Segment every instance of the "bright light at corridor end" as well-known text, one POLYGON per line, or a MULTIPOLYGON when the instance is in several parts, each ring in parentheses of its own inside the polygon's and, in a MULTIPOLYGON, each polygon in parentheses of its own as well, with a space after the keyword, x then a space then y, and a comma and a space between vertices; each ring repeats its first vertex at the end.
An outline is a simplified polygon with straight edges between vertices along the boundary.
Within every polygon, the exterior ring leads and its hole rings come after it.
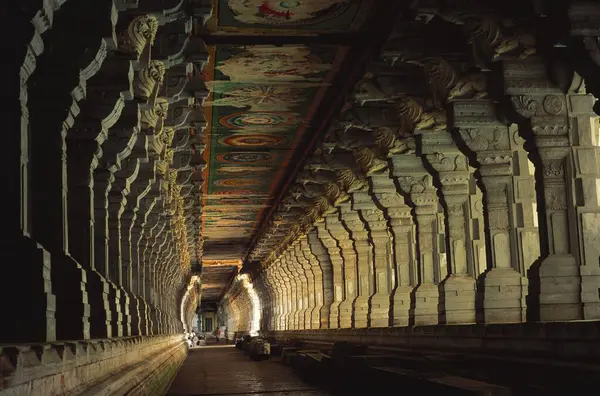
POLYGON ((252 306, 252 311, 250 327, 249 334, 252 336, 257 336, 260 324, 261 307, 259 298, 248 274, 237 275, 237 280, 242 282, 248 293, 252 306))
POLYGON ((186 303, 189 298, 189 294, 191 290, 194 286, 200 282, 200 277, 194 274, 191 278, 181 302, 180 311, 181 318, 180 319, 184 327, 184 331, 188 332, 191 330, 185 316, 185 307, 186 303))

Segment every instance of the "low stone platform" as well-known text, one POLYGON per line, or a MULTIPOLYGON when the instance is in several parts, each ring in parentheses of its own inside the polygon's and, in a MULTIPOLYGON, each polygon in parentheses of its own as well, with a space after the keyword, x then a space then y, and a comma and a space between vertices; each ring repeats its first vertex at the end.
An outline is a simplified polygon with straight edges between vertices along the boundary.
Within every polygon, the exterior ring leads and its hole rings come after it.
POLYGON ((327 393, 307 384, 300 380, 291 368, 281 364, 278 358, 258 362, 252 360, 242 352, 229 345, 213 346, 197 347, 190 350, 187 358, 176 377, 167 395, 172 396, 192 395, 201 396, 217 395, 222 396, 234 395, 273 396, 327 396, 327 393))
POLYGON ((292 330, 288 331, 271 331, 264 334, 269 338, 279 340, 296 340, 333 343, 342 341, 363 345, 437 351, 444 350, 451 351, 487 353, 528 357, 600 362, 600 321, 582 321, 578 322, 499 324, 448 325, 351 329, 292 330))

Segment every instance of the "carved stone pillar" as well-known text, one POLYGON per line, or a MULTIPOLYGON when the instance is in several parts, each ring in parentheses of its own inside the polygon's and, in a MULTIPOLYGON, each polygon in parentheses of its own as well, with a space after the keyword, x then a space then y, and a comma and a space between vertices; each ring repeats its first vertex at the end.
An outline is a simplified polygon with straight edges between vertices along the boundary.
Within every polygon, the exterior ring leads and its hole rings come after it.
POLYGON ((543 214, 542 224, 545 229, 542 235, 542 260, 540 264, 531 268, 533 288, 539 302, 539 319, 546 321, 587 320, 600 319, 600 297, 597 292, 600 285, 600 267, 599 263, 600 251, 597 240, 600 211, 598 184, 600 173, 598 165, 598 121, 593 109, 595 99, 590 95, 584 94, 581 80, 576 75, 567 96, 547 80, 545 65, 541 59, 532 59, 525 62, 504 62, 505 89, 517 111, 525 119, 520 122, 521 135, 535 147, 533 155, 537 157, 544 201, 540 206, 543 214), (527 81, 526 86, 517 83, 527 81))
POLYGON ((315 290, 315 304, 311 318, 311 329, 329 328, 329 309, 333 299, 331 263, 326 251, 318 239, 314 228, 301 241, 302 252, 307 260, 309 261, 314 278, 315 290), (320 253, 316 256, 312 251, 320 253))
POLYGON ((306 278, 303 272, 303 270, 295 254, 295 250, 293 245, 290 245, 285 254, 286 256, 286 261, 288 265, 288 269, 291 273, 292 279, 296 286, 296 308, 294 312, 294 323, 295 329, 301 330, 305 329, 305 313, 308 307, 308 299, 306 282, 306 278))
POLYGON ((473 172, 470 172, 469 191, 469 209, 471 221, 466 224, 474 259, 474 276, 477 280, 486 271, 487 267, 486 238, 487 232, 485 224, 485 220, 483 204, 483 193, 477 184, 477 180, 473 172))
POLYGON ((411 294, 417 283, 417 263, 415 255, 416 240, 415 235, 415 226, 411 212, 411 208, 406 204, 404 198, 398 194, 396 186, 387 172, 379 175, 372 175, 370 178, 372 182, 372 190, 377 201, 384 208, 389 221, 391 231, 393 235, 393 253, 392 257, 394 261, 393 272, 395 278, 391 299, 391 322, 393 326, 408 326, 410 322, 411 294))
POLYGON ((279 260, 273 263, 269 268, 271 269, 271 275, 273 280, 276 287, 277 295, 277 313, 278 311, 276 325, 279 330, 287 330, 288 299, 289 295, 289 291, 287 287, 283 281, 282 275, 281 264, 279 260))
POLYGON ((475 279, 476 273, 474 268, 475 258, 467 225, 471 223, 469 202, 470 186, 470 173, 465 155, 459 152, 447 131, 428 131, 422 133, 421 143, 425 161, 437 171, 436 177, 441 185, 442 197, 445 205, 448 233, 450 274, 440 284, 440 311, 442 322, 449 324, 464 323, 476 323, 476 290, 475 279))
POLYGON ((304 314, 305 318, 305 329, 309 329, 318 328, 319 321, 318 314, 316 318, 317 327, 313 327, 313 314, 319 310, 314 308, 316 308, 316 286, 315 275, 313 272, 313 266, 304 252, 304 248, 309 249, 306 242, 306 235, 300 237, 294 247, 295 251, 295 255, 302 268, 307 281, 307 289, 305 290, 307 294, 307 306, 304 314))
POLYGON ((48 31, 44 36, 44 43, 53 51, 48 51, 38 59, 36 73, 32 76, 29 89, 24 94, 29 97, 29 128, 31 167, 29 187, 31 191, 31 236, 50 253, 51 264, 41 264, 48 258, 32 252, 38 258, 39 268, 49 270, 56 297, 56 335, 58 339, 89 339, 89 308, 87 296, 85 271, 69 254, 68 231, 66 151, 65 136, 79 113, 78 102, 84 98, 86 81, 97 73, 102 63, 97 60, 105 58, 107 49, 103 37, 110 37, 114 30, 106 4, 95 4, 88 7, 73 5, 57 15, 54 21, 60 27, 48 31), (81 19, 88 19, 91 23, 75 27, 81 19), (72 60, 65 65, 65 59, 72 60), (93 14, 98 18, 88 18, 93 14))
MULTIPOLYGON (((327 305, 324 303, 324 310, 321 315, 322 321, 327 320, 328 328, 336 329, 340 327, 339 305, 345 300, 344 261, 341 252, 336 240, 334 239, 326 228, 324 220, 317 223, 316 228, 317 230, 316 235, 321 243, 316 242, 314 233, 309 234, 309 239, 311 243, 311 248, 314 254, 318 257, 324 276, 324 285, 328 266, 327 261, 328 259, 331 266, 331 303, 328 311, 329 315, 325 317, 327 305), (326 252, 319 251, 320 244, 323 246, 326 252), (328 256, 324 257, 325 252, 328 256)), ((327 289, 324 294, 327 296, 327 289)))
POLYGON ((28 94, 28 80, 36 68, 36 61, 45 49, 41 34, 52 27, 53 18, 48 18, 45 12, 38 12, 33 7, 30 11, 11 16, 11 26, 29 26, 11 39, 13 44, 4 49, 4 60, 1 67, 4 75, 21 77, 6 85, 0 94, 3 104, 5 136, 4 141, 4 187, 5 191, 3 203, 6 210, 3 216, 3 237, 0 243, 0 262, 11 264, 3 266, 2 274, 3 280, 0 295, 1 301, 10 301, 17 295, 28 296, 17 303, 5 304, 3 308, 3 319, 11 325, 0 328, 0 337, 5 343, 14 342, 50 342, 56 340, 56 290, 51 278, 51 266, 54 265, 47 250, 31 238, 31 213, 30 174, 32 165, 30 156, 31 132, 29 125, 28 94), (14 282, 13 279, 27 279, 27 282, 14 282))
POLYGON ((419 266, 419 284, 414 292, 414 307, 411 311, 416 325, 428 325, 437 324, 439 320, 438 313, 439 296, 438 285, 441 280, 441 265, 446 265, 446 261, 443 255, 445 244, 440 236, 438 219, 439 205, 436 191, 432 184, 432 178, 429 174, 425 173, 420 159, 414 156, 404 155, 392 155, 393 169, 392 173, 398 182, 402 190, 406 193, 414 207, 416 221, 418 262, 419 266))
POLYGON ((279 303, 278 298, 278 288, 276 284, 273 276, 271 273, 271 266, 263 264, 265 266, 262 271, 266 287, 270 296, 270 305, 269 327, 273 330, 277 330, 278 328, 279 303))
POLYGON ((488 233, 488 248, 491 253, 488 257, 488 271, 482 275, 483 295, 483 318, 486 323, 503 322, 523 322, 526 317, 526 297, 528 281, 518 270, 516 235, 516 229, 512 215, 514 207, 512 156, 513 143, 509 133, 509 128, 496 121, 494 106, 492 102, 487 100, 458 100, 452 104, 454 112, 455 126, 459 128, 462 141, 475 161, 481 183, 483 184, 488 233))
POLYGON ((368 326, 369 307, 369 299, 371 295, 373 279, 373 249, 369 241, 369 235, 364 223, 361 219, 358 212, 354 209, 352 203, 347 202, 340 205, 340 217, 344 225, 350 232, 350 236, 357 259, 357 272, 358 276, 357 289, 357 295, 354 301, 354 327, 359 328, 363 328, 368 326))
POLYGON ((286 320, 286 329, 291 330, 297 329, 298 320, 297 319, 298 303, 300 298, 298 295, 298 288, 292 272, 290 263, 288 262, 288 258, 286 254, 281 255, 281 269, 284 282, 288 291, 287 300, 287 309, 285 318, 286 320))
MULTIPOLYGON (((344 285, 344 298, 340 303, 338 307, 339 311, 339 328, 349 328, 354 327, 354 301, 357 296, 357 258, 350 235, 340 220, 339 213, 325 216, 325 227, 333 238, 338 244, 343 261, 344 285)), ((336 297, 337 295, 337 289, 338 285, 336 283, 336 297)))
POLYGON ((374 251, 374 266, 370 269, 374 271, 374 276, 371 277, 374 281, 369 303, 369 327, 387 327, 390 323, 390 300, 392 288, 393 268, 394 257, 393 256, 392 239, 388 229, 388 224, 383 212, 374 204, 373 200, 370 196, 371 203, 369 208, 360 209, 361 215, 368 225, 371 243, 374 251))

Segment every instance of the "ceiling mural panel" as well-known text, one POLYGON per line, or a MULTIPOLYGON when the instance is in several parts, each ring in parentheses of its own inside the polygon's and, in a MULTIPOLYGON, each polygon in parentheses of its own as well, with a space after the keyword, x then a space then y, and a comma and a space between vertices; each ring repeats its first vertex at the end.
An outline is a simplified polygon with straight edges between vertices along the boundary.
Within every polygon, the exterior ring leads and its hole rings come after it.
POLYGON ((251 32, 277 34, 293 32, 298 33, 318 33, 345 32, 359 29, 364 25, 367 13, 373 2, 372 0, 292 0, 288 1, 274 0, 214 0, 213 15, 206 24, 209 29, 220 32, 247 33, 251 32))
POLYGON ((348 51, 348 47, 308 45, 260 45, 250 46, 220 45, 209 49, 211 61, 204 72, 210 93, 204 104, 208 123, 205 159, 208 164, 205 174, 203 215, 204 259, 242 259, 265 211, 272 205, 295 149, 301 143, 314 115, 348 51))

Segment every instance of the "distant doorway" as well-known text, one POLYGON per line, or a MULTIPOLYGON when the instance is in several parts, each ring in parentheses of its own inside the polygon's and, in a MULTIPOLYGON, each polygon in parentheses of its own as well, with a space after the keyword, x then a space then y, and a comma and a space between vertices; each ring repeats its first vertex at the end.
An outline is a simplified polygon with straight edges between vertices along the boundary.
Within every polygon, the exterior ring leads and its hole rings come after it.
POLYGON ((205 332, 212 332, 213 330, 213 319, 211 318, 205 318, 205 327, 204 325, 205 332))

